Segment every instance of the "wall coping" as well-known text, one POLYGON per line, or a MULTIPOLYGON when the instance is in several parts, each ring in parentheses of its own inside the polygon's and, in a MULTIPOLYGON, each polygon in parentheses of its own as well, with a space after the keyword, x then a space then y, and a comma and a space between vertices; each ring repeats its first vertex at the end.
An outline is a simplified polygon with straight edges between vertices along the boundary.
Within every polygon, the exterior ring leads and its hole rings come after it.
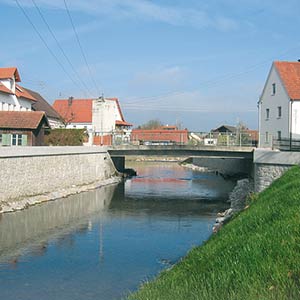
POLYGON ((107 147, 93 146, 40 146, 36 147, 26 146, 19 147, 15 146, 4 146, 0 148, 0 159, 3 158, 27 157, 44 156, 52 156, 71 155, 90 154, 94 154, 107 153, 107 147))
POLYGON ((254 152, 254 164, 263 164, 282 165, 289 166, 296 165, 300 164, 300 152, 282 152, 274 150, 270 150, 256 149, 254 152))

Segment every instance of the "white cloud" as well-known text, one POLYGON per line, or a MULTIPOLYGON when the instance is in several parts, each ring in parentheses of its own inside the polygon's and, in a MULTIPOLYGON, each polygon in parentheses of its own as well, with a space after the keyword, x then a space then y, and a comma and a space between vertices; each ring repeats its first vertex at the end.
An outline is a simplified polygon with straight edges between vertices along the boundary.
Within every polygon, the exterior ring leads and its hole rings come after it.
MULTIPOLYGON (((226 31, 238 28, 238 25, 236 21, 229 17, 211 14, 203 10, 187 7, 183 7, 159 4, 148 0, 92 0, 88 1, 82 0, 68 0, 68 5, 70 10, 81 12, 91 15, 98 16, 106 16, 116 18, 136 19, 160 22, 176 26, 185 26, 197 28, 213 28, 219 30, 226 31)), ((62 0, 40 0, 36 3, 41 7, 52 9, 65 9, 64 4, 62 0)), ((33 7, 33 4, 31 0, 19 0, 22 6, 33 7)), ((16 5, 15 1, 0 0, 3 3, 12 5, 16 5)))

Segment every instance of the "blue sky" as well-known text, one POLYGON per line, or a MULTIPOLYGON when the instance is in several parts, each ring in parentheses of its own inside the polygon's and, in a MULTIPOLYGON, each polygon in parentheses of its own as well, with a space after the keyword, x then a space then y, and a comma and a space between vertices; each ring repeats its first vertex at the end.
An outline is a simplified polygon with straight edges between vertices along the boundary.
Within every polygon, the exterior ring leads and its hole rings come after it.
POLYGON ((76 97, 97 97, 102 93, 108 97, 119 97, 127 121, 138 125, 150 119, 158 118, 166 124, 180 123, 191 130, 206 131, 224 123, 234 125, 240 120, 252 128, 257 128, 257 102, 273 60, 285 60, 294 61, 300 58, 299 20, 300 0, 277 1, 239 0, 212 0, 208 1, 194 0, 66 0, 71 15, 90 69, 86 65, 67 14, 63 0, 18 0, 41 35, 67 72, 67 75, 51 55, 14 0, 0 0, 0 24, 1 28, 0 67, 17 66, 21 75, 22 85, 40 92, 50 103, 59 98, 76 97), (39 8, 76 71, 72 69, 63 55, 35 7, 34 1, 39 8))

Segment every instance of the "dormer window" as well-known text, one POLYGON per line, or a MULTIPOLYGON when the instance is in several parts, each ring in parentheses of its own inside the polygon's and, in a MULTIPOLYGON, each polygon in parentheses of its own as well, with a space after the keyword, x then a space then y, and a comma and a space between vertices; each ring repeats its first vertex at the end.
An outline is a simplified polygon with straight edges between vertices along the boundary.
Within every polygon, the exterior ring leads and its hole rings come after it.
POLYGON ((272 85, 272 95, 275 95, 276 91, 276 85, 274 82, 272 85))

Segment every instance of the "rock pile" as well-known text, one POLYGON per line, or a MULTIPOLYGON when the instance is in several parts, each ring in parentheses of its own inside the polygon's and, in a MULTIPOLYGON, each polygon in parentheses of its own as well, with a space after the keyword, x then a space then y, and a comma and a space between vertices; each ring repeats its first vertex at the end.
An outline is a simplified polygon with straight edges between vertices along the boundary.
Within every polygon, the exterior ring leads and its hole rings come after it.
POLYGON ((246 208, 246 201, 247 199, 254 190, 254 186, 253 181, 252 181, 248 179, 243 179, 238 181, 235 187, 229 196, 229 200, 227 200, 231 203, 231 207, 227 210, 218 214, 217 217, 216 222, 213 227, 213 232, 215 233, 226 223, 231 219, 234 214, 246 208))

